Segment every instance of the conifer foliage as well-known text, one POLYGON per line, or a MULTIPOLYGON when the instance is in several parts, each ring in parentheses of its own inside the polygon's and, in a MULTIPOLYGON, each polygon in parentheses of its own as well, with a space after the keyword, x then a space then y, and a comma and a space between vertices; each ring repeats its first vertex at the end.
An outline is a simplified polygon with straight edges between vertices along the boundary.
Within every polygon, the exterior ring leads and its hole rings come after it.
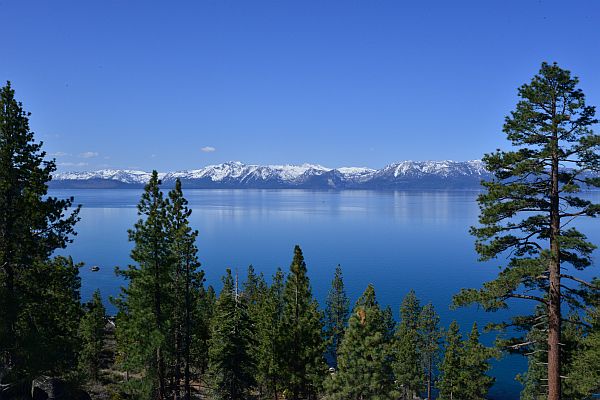
POLYGON ((129 238, 135 245, 130 256, 135 263, 125 270, 117 269, 117 273, 129 281, 128 287, 123 287, 121 295, 115 302, 119 309, 117 321, 117 336, 122 367, 129 371, 137 372, 142 377, 128 383, 130 392, 141 397, 161 399, 172 398, 189 398, 191 394, 191 365, 194 354, 200 347, 197 341, 202 340, 201 299, 203 292, 203 273, 198 262, 195 241, 197 233, 190 228, 188 220, 191 213, 178 181, 166 200, 161 190, 157 172, 154 170, 138 205, 138 214, 141 218, 129 232, 129 238))
POLYGON ((338 352, 338 369, 327 382, 327 387, 330 399, 349 399, 353 400, 374 399, 394 399, 394 386, 390 355, 390 343, 388 339, 386 322, 384 314, 377 302, 374 287, 370 284, 357 302, 349 321, 347 329, 338 352))
POLYGON ((344 334, 349 314, 349 308, 350 302, 345 291, 341 267, 339 264, 335 270, 334 278, 326 301, 325 318, 325 330, 327 338, 328 352, 328 357, 335 367, 337 364, 337 352, 344 334))
POLYGON ((104 330, 106 323, 106 311, 101 298, 100 291, 96 290, 93 295, 91 300, 85 307, 85 315, 80 319, 79 330, 79 336, 81 343, 78 362, 79 368, 88 378, 94 381, 98 381, 101 364, 101 359, 104 342, 104 330))
POLYGON ((422 310, 420 303, 414 291, 412 289, 404 298, 401 303, 400 312, 401 319, 396 329, 393 346, 394 359, 393 368, 397 386, 405 397, 411 398, 421 392, 424 387, 424 378, 425 374, 420 352, 421 342, 419 332, 419 320, 422 310))
POLYGON ((55 371, 65 364, 71 365, 75 355, 73 346, 56 342, 58 338, 68 338, 69 333, 76 333, 80 310, 78 306, 79 292, 78 266, 66 258, 48 259, 56 249, 64 248, 71 241, 74 234, 74 225, 78 220, 79 207, 70 212, 73 198, 61 200, 47 195, 47 185, 56 167, 54 160, 46 160, 41 141, 37 143, 29 127, 29 114, 17 100, 12 85, 8 82, 0 91, 0 361, 0 380, 9 381, 17 377, 24 377, 41 372, 55 371), (48 307, 54 301, 55 309, 48 307), (62 344, 62 353, 56 352, 62 344), (60 315, 61 310, 68 314, 60 315), (63 299, 66 304, 59 304, 63 299), (35 325, 42 322, 46 325, 35 325))
MULTIPOLYGON (((600 136, 593 133, 590 127, 596 123, 594 107, 586 105, 584 93, 578 87, 578 79, 556 64, 543 63, 539 72, 530 82, 519 88, 520 100, 511 115, 506 118, 503 130, 514 147, 513 151, 498 151, 484 156, 484 163, 495 178, 483 184, 486 190, 478 199, 481 210, 479 227, 472 228, 471 232, 476 238, 476 248, 482 260, 488 260, 507 254, 510 260, 495 280, 485 283, 480 290, 470 289, 462 291, 455 299, 457 305, 461 305, 477 302, 490 311, 508 307, 507 300, 513 298, 530 300, 540 305, 546 315, 547 370, 548 400, 561 399, 561 380, 563 364, 561 357, 561 337, 564 306, 577 310, 581 305, 583 289, 596 288, 593 284, 582 280, 579 271, 591 265, 591 254, 595 247, 571 222, 578 217, 594 217, 600 214, 600 205, 577 196, 579 190, 600 186, 600 179, 596 175, 600 170, 600 136)), ((527 330, 536 323, 532 315, 517 318, 511 322, 527 330)), ((512 343, 513 348, 527 347, 527 338, 520 338, 512 343)))
POLYGON ((247 299, 238 292, 238 283, 234 280, 230 269, 227 269, 226 274, 223 278, 223 287, 216 305, 214 316, 211 322, 212 330, 209 351, 209 372, 212 391, 216 399, 229 400, 247 399, 250 390, 255 384, 255 361, 252 356, 252 349, 254 345, 254 329, 248 313, 247 299))
POLYGON ((296 400, 303 398, 315 398, 322 384, 326 369, 326 365, 324 360, 325 344, 322 333, 323 327, 322 321, 323 317, 318 305, 312 294, 306 266, 302 252, 299 246, 295 246, 294 255, 286 281, 283 295, 284 305, 282 323, 282 341, 281 346, 284 352, 284 385, 289 398, 296 400))

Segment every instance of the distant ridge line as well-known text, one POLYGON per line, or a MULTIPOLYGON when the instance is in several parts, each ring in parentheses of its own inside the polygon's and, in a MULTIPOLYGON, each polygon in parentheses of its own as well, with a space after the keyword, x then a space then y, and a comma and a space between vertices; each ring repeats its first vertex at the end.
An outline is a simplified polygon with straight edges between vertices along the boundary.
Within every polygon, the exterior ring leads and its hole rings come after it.
MULTIPOLYGON (((291 165, 266 165, 246 164, 236 161, 212 165, 197 169, 159 173, 164 187, 172 187, 176 179, 180 179, 186 188, 235 188, 276 189, 287 188, 310 189, 378 189, 382 190, 395 189, 479 189, 481 180, 492 177, 486 170, 481 160, 461 161, 444 161, 403 161, 390 164, 380 169, 357 167, 330 168, 313 164, 291 165)), ((88 172, 56 172, 50 184, 50 188, 134 188, 143 187, 150 177, 151 172, 128 169, 102 169, 88 172)))

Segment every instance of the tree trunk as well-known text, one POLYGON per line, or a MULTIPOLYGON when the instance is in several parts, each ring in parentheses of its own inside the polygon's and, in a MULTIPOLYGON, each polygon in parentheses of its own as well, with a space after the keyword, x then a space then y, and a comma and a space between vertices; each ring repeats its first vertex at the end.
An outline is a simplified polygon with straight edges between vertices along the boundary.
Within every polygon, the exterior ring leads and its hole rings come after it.
MULTIPOLYGON (((558 134, 557 129, 553 129, 553 133, 552 144, 553 148, 551 174, 551 194, 550 225, 550 249, 551 255, 549 269, 549 293, 548 316, 549 320, 548 325, 548 369, 547 373, 548 383, 548 400, 561 400, 561 379, 560 375, 561 357, 560 343, 561 329, 561 301, 560 278, 560 246, 559 242, 560 228, 559 187, 558 174, 559 170, 558 151, 558 134)), ((553 118, 556 113, 556 104, 553 104, 553 118)))
POLYGON ((431 400, 432 382, 432 360, 433 359, 429 358, 428 363, 428 371, 427 390, 427 400, 431 400))

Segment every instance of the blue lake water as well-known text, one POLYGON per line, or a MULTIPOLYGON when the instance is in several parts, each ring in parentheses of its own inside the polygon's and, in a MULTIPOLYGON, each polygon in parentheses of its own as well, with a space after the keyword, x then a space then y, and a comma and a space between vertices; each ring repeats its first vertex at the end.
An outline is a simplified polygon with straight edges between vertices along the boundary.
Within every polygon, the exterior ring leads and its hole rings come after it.
MULTIPOLYGON (((452 296, 464 287, 479 287, 483 281, 492 279, 506 260, 501 259, 485 264, 478 262, 468 227, 477 223, 479 210, 476 201, 477 192, 463 191, 422 191, 396 192, 362 191, 244 190, 188 190, 185 194, 193 211, 190 223, 201 233, 198 240, 199 254, 208 283, 220 289, 220 278, 226 267, 236 268, 243 277, 249 264, 269 278, 279 266, 286 270, 291 262, 294 244, 302 246, 315 297, 324 302, 336 265, 341 264, 348 294, 354 302, 370 282, 374 285, 381 305, 391 305, 397 317, 400 301, 412 287, 423 303, 431 302, 440 314, 443 325, 447 326, 452 320, 457 320, 464 331, 469 331, 475 320, 481 328, 487 323, 527 309, 529 305, 516 301, 510 311, 487 313, 474 307, 456 310, 449 310, 452 296)), ((131 246, 126 233, 138 218, 136 206, 142 190, 125 189, 91 190, 50 190, 51 195, 61 197, 75 196, 75 204, 83 205, 74 243, 60 253, 72 255, 74 260, 87 263, 82 272, 82 297, 86 300, 97 287, 105 298, 117 295, 122 281, 114 276, 114 267, 128 265, 131 246), (100 265, 100 272, 89 272, 91 265, 100 265)), ((506 357, 494 364, 493 374, 498 379, 491 395, 496 399, 518 399, 520 386, 513 377, 527 366, 522 357, 506 357)), ((600 243, 600 230, 596 220, 583 220, 576 225, 595 243, 600 243)), ((585 195, 600 202, 600 192, 585 195)), ((596 266, 587 274, 600 275, 596 266)), ((494 336, 485 335, 484 340, 490 344, 494 336)))

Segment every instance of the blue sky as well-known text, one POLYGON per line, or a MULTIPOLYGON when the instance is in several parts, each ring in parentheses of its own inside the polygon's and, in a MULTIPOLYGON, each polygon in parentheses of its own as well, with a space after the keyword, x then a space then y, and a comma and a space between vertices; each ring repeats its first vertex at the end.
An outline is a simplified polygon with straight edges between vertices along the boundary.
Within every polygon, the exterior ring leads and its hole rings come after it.
POLYGON ((543 61, 555 61, 581 78, 581 85, 591 104, 600 104, 600 1, 493 0, 461 1, 309 1, 79 1, 0 1, 0 81, 11 80, 19 98, 32 113, 31 124, 47 151, 55 155, 62 170, 87 170, 107 167, 169 170, 186 169, 232 160, 254 163, 317 163, 333 167, 348 165, 378 167, 397 160, 476 159, 484 153, 506 145, 501 129, 504 116, 515 106, 517 87, 531 78, 543 61))

